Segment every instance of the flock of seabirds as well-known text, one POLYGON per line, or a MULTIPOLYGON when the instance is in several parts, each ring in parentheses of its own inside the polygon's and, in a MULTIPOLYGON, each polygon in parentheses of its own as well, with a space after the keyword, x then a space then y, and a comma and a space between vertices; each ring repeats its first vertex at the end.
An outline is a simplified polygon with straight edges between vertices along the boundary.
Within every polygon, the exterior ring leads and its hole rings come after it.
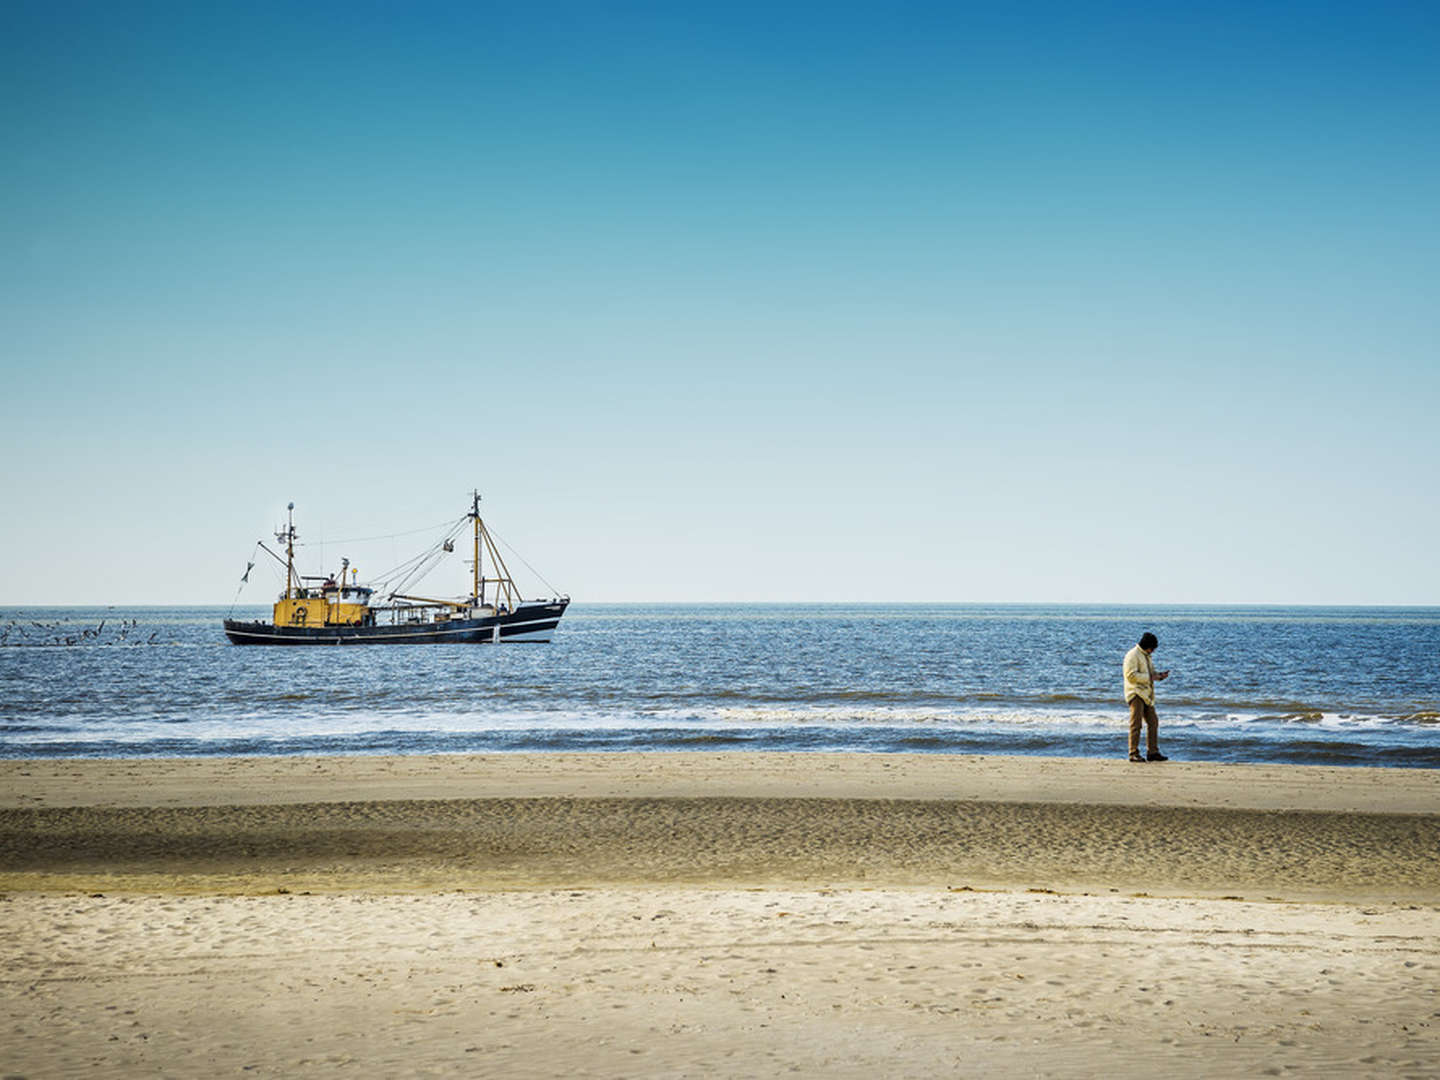
POLYGON ((139 625, 137 620, 123 619, 117 624, 111 624, 111 632, 107 638, 105 631, 109 620, 102 619, 98 626, 77 628, 67 620, 47 624, 31 621, 28 626, 12 619, 0 632, 0 647, 41 646, 75 646, 84 644, 129 645, 155 645, 159 630, 152 632, 147 639, 142 640, 139 634, 134 634, 139 625), (31 633, 32 628, 38 632, 38 636, 31 633))

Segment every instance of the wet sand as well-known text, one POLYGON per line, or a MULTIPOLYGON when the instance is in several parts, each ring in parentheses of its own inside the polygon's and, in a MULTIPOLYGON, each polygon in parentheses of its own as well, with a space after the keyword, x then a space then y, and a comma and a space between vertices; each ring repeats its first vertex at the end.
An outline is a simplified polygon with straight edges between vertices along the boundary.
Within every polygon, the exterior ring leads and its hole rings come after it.
POLYGON ((1436 1075, 1440 1062, 1440 772, 1018 758, 805 754, 584 754, 380 758, 0 762, 0 1062, 13 1075, 178 1073, 456 1075, 716 1075, 1171 1074, 1436 1075))

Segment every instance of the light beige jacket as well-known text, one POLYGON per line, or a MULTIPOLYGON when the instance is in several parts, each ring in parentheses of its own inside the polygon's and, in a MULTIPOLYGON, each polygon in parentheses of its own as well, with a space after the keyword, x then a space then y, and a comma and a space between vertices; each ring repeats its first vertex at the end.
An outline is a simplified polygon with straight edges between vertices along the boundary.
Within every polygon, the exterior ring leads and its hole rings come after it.
POLYGON ((1138 696, 1145 702, 1153 706, 1154 702, 1154 671, 1149 657, 1137 643, 1125 656, 1123 666, 1124 695, 1126 701, 1138 696))

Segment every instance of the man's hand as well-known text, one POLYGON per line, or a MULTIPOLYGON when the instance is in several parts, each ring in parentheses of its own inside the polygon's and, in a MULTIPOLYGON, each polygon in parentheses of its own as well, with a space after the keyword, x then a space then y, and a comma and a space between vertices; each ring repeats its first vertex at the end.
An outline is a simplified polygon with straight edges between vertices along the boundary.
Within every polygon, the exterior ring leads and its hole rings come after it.
POLYGON ((1167 670, 1156 673, 1156 680, 1161 681, 1167 678, 1170 674, 1170 670, 1167 670))

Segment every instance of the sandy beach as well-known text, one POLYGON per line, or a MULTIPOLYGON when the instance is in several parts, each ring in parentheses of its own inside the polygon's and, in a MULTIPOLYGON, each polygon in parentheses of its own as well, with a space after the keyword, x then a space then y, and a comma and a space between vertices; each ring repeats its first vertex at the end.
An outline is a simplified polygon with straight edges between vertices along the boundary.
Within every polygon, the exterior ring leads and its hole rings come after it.
POLYGON ((489 1075, 547 1076, 996 1075, 1438 1075, 1440 1066, 1440 772, 992 757, 730 753, 0 762, 1 1067, 6 1075, 489 1075))

